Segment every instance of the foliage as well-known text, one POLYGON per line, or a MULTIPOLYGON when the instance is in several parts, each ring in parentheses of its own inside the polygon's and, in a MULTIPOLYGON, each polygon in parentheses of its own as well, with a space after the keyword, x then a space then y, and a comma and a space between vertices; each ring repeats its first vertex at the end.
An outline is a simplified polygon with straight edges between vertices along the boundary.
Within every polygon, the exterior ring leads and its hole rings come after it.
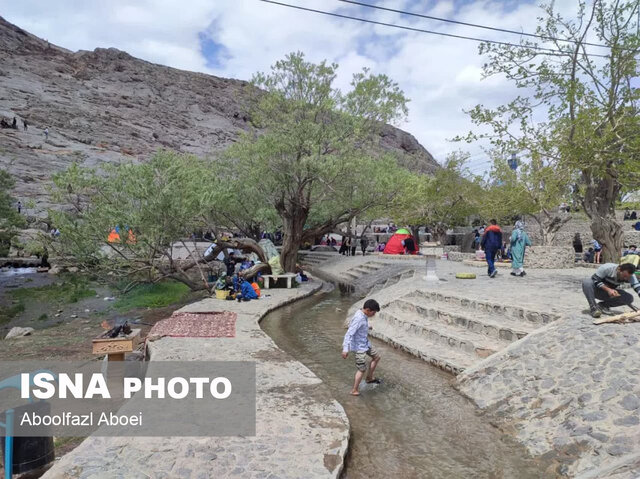
POLYGON ((367 69, 353 76, 350 92, 345 93, 334 87, 338 66, 334 64, 306 62, 303 53, 292 53, 272 67, 270 74, 259 73, 253 78, 254 92, 252 120, 264 133, 249 132, 228 150, 223 165, 223 177, 231 192, 239 193, 246 200, 250 193, 260 208, 266 205, 279 216, 285 232, 281 262, 286 271, 293 271, 298 248, 303 243, 334 229, 339 224, 391 200, 395 195, 397 181, 403 176, 393 159, 372 154, 377 133, 382 124, 399 119, 407 113, 406 99, 396 84, 384 75, 373 75, 367 69))
POLYGON ((115 304, 115 308, 120 311, 129 311, 136 308, 158 308, 167 306, 184 301, 188 296, 191 290, 185 285, 175 281, 165 281, 160 283, 139 285, 124 295, 118 298, 115 304))
POLYGON ((589 9, 583 1, 578 2, 578 13, 575 19, 564 18, 555 11, 553 3, 543 7, 537 33, 547 39, 544 45, 523 39, 520 46, 483 44, 480 51, 489 57, 483 69, 486 76, 501 75, 529 93, 494 109, 478 105, 469 113, 476 124, 490 127, 490 135, 469 134, 465 139, 472 141, 483 136, 488 137, 495 147, 503 151, 517 151, 527 157, 549 159, 561 170, 566 169, 579 177, 579 196, 586 213, 590 217, 593 236, 603 244, 604 261, 615 260, 622 245, 622 229, 615 217, 615 203, 625 191, 637 189, 640 182, 640 119, 638 115, 640 91, 634 83, 639 75, 637 56, 640 50, 640 38, 638 34, 638 11, 640 4, 637 0, 612 2, 594 1, 589 9), (586 40, 606 45, 605 49, 585 45, 586 40))
POLYGON ((25 307, 23 303, 19 302, 19 303, 8 306, 4 306, 0 305, 0 324, 8 323, 10 321, 16 316, 25 310, 25 307))
MULTIPOLYGON (((192 277, 173 253, 174 245, 205 226, 205 218, 210 208, 210 196, 206 193, 216 185, 207 184, 206 163, 194 157, 167 152, 158 152, 148 162, 137 164, 106 165, 101 172, 73 165, 67 170, 54 176, 54 198, 70 206, 66 211, 50 211, 50 216, 62 235, 51 241, 49 247, 61 257, 73 259, 73 263, 85 270, 107 275, 116 282, 128 278, 128 289, 141 282, 156 282, 166 278, 172 278, 183 282, 193 289, 202 289, 202 282, 192 277), (114 242, 107 241, 110 233, 115 227, 120 227, 119 240, 114 242)), ((196 266, 199 261, 191 261, 191 267, 196 266)))
POLYGON ((558 206, 569 197, 572 180, 570 170, 560 167, 557 161, 535 157, 521 163, 517 170, 512 170, 505 159, 507 153, 494 151, 492 168, 489 181, 483 184, 487 192, 479 208, 481 214, 484 218, 495 217, 501 222, 511 221, 515 218, 522 218, 527 215, 538 223, 540 234, 544 245, 550 245, 559 229, 571 219, 570 215, 560 212, 558 206))
POLYGON ((436 171, 433 176, 421 175, 410 175, 403 184, 402 193, 390 205, 388 209, 392 218, 397 224, 414 225, 425 225, 431 228, 438 240, 443 241, 447 230, 454 226, 467 224, 469 217, 477 213, 479 204, 484 200, 484 194, 479 185, 465 166, 468 155, 457 152, 449 155, 443 167, 436 171))

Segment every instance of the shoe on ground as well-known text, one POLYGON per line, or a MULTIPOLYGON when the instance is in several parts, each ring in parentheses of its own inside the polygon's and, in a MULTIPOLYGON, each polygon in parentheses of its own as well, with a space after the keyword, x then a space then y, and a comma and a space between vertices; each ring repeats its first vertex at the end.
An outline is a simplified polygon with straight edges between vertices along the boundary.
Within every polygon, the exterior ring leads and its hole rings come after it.
POLYGON ((517 273, 516 273, 512 271, 510 274, 512 276, 518 276, 517 273))
POLYGON ((520 275, 521 276, 525 276, 527 273, 523 270, 520 275))
POLYGON ((495 270, 489 275, 491 278, 495 278, 498 272, 499 271, 495 270))
POLYGON ((602 313, 603 314, 610 316, 617 314, 607 306, 599 305, 598 308, 602 313))
POLYGON ((600 318, 602 314, 601 310, 597 307, 590 309, 590 314, 592 318, 600 318))

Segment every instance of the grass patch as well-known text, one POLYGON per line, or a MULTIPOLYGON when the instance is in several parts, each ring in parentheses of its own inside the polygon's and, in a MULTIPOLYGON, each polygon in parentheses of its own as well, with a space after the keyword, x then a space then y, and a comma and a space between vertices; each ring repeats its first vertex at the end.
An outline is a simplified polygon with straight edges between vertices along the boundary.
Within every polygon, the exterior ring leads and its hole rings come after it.
POLYGON ((115 304, 115 309, 122 311, 130 310, 138 308, 161 308, 185 300, 191 291, 185 284, 174 281, 167 281, 161 283, 140 285, 118 299, 115 304))
POLYGON ((23 303, 18 303, 11 306, 0 306, 0 324, 6 323, 13 319, 17 315, 21 313, 26 309, 23 303))
POLYGON ((43 321, 47 319, 48 319, 48 315, 45 313, 41 314, 37 319, 40 321, 43 321))
POLYGON ((89 288, 88 284, 83 280, 78 278, 69 278, 60 283, 55 283, 45 286, 30 288, 22 288, 14 290, 10 294, 12 298, 20 301, 33 300, 52 302, 63 304, 74 303, 86 298, 93 297, 96 295, 96 291, 89 288))

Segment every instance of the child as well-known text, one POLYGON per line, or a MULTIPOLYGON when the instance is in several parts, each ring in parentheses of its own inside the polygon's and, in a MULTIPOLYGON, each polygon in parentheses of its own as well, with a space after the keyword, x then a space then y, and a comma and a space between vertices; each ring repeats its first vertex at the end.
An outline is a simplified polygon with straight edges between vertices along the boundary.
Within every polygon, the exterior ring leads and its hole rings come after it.
POLYGON ((349 351, 355 352, 355 362, 357 370, 355 374, 355 379, 351 394, 355 396, 359 396, 359 385, 367 369, 366 356, 368 355, 372 358, 366 378, 366 382, 378 384, 381 381, 373 376, 375 370, 380 359, 380 356, 368 340, 368 334, 369 328, 368 319, 374 316, 380 309, 379 304, 374 299, 369 299, 364 303, 363 308, 356 312, 350 322, 348 330, 344 337, 343 346, 342 358, 347 359, 349 351))

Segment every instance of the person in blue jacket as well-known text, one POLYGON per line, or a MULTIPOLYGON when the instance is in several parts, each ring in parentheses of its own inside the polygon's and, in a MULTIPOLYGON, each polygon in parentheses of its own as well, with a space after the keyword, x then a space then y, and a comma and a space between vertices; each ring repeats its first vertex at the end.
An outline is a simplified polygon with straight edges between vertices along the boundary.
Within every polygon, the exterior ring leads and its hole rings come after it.
POLYGON ((503 243, 501 230, 495 219, 490 219, 490 225, 485 230, 482 239, 481 245, 485 253, 486 259, 488 266, 488 273, 489 277, 494 278, 498 274, 494 264, 497 251, 501 248, 503 243))
POLYGON ((252 299, 259 299, 256 292, 249 282, 244 279, 245 278, 240 278, 240 285, 239 292, 235 298, 239 301, 243 300, 248 301, 252 299))

